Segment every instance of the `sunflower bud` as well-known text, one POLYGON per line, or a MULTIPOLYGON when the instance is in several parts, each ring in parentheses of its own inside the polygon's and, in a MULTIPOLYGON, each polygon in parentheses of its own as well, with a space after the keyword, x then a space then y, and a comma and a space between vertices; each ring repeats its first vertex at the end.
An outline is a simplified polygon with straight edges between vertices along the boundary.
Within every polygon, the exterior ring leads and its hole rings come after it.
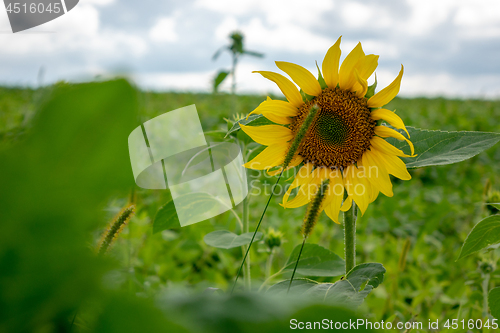
POLYGON ((280 231, 276 231, 275 229, 271 228, 269 228, 268 232, 264 240, 265 243, 271 251, 274 247, 278 247, 281 245, 282 241, 283 235, 280 231))

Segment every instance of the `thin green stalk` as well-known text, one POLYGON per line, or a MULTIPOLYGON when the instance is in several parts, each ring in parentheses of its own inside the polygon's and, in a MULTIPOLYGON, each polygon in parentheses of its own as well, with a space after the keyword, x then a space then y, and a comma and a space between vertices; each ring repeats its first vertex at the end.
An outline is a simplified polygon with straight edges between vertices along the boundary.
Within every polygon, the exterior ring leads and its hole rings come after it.
POLYGON ((280 270, 267 278, 266 279, 261 285, 258 290, 259 293, 267 284, 270 281, 274 278, 278 276, 283 273, 284 268, 281 268, 280 270))
POLYGON ((344 235, 345 255, 346 271, 346 275, 351 269, 355 267, 356 263, 356 226, 357 206, 353 200, 351 208, 343 214, 344 220, 344 235))
POLYGON ((266 280, 270 275, 271 277, 272 264, 274 256, 274 248, 272 248, 268 257, 266 264, 266 269, 265 274, 266 280))
POLYGON ((482 283, 483 295, 482 315, 483 319, 487 317, 489 308, 488 303, 489 284, 490 280, 490 273, 483 273, 483 279, 482 283))
POLYGON ((302 228, 302 232, 304 239, 300 250, 297 259, 290 281, 287 292, 288 293, 292 284, 293 280, 301 255, 303 249, 307 238, 313 230, 319 218, 319 216, 322 210, 323 204, 329 185, 329 179, 325 179, 318 188, 314 198, 310 203, 308 207, 302 228))
POLYGON ((236 79, 235 75, 238 59, 238 58, 237 54, 233 53, 232 58, 232 63, 231 76, 232 80, 231 89, 231 94, 233 95, 233 99, 236 91, 236 79))
POLYGON ((287 290, 287 294, 289 293, 293 280, 301 255, 302 251, 304 247, 306 241, 306 237, 305 236, 301 247, 301 248, 299 252, 295 266, 291 277, 289 285, 287 290))
MULTIPOLYGON (((243 269, 245 290, 251 290, 251 256, 249 252, 247 258, 247 259, 243 269)), ((248 195, 243 201, 243 217, 244 233, 248 233, 249 231, 249 204, 248 195)), ((245 247, 242 248, 245 249, 245 247)))
POLYGON ((283 170, 279 175, 277 180, 275 184, 273 186, 268 200, 262 214, 256 228, 246 252, 242 262, 240 266, 236 277, 232 287, 231 294, 234 292, 235 287, 243 266, 245 262, 250 250, 256 235, 258 231, 264 216, 267 210, 267 208, 271 200, 274 195, 274 191, 280 180, 283 173, 283 170))

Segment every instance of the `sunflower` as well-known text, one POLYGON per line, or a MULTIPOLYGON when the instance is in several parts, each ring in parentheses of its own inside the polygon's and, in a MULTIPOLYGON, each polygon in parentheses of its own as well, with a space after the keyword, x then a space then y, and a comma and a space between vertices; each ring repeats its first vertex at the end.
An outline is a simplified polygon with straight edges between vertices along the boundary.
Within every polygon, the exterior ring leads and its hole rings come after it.
POLYGON ((272 168, 282 166, 293 140, 301 130, 311 108, 315 105, 318 110, 306 132, 287 168, 292 168, 302 164, 295 178, 283 197, 282 206, 286 208, 300 207, 310 202, 323 182, 328 180, 329 184, 321 209, 335 222, 339 223, 339 212, 348 210, 354 201, 363 215, 370 203, 374 201, 380 192, 389 197, 393 196, 392 185, 389 175, 405 180, 412 179, 400 157, 414 156, 414 148, 402 119, 392 111, 382 108, 398 94, 403 73, 403 65, 395 81, 374 95, 369 89, 367 81, 374 72, 378 64, 378 55, 365 55, 360 43, 350 52, 339 67, 340 52, 340 37, 326 54, 322 64, 322 72, 318 69, 318 80, 306 69, 293 63, 277 61, 276 66, 287 74, 302 89, 302 94, 290 80, 282 75, 267 71, 255 71, 277 84, 288 101, 267 99, 248 115, 260 114, 278 125, 252 126, 241 125, 241 129, 255 141, 268 147, 243 166, 251 169, 266 170, 271 174, 278 174, 283 168, 270 172, 272 168), (407 155, 383 139, 390 137, 405 141, 409 144, 412 155, 407 155), (382 125, 382 121, 404 131, 408 137, 389 127, 382 125), (293 200, 289 200, 292 190, 299 188, 293 200))

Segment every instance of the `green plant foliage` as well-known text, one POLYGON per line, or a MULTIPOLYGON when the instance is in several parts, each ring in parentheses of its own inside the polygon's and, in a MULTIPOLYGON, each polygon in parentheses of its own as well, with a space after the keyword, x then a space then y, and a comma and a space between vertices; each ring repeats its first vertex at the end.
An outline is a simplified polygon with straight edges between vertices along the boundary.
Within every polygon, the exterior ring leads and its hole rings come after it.
MULTIPOLYGON (((7 332, 69 331, 71 319, 83 303, 97 297, 101 292, 100 281, 105 268, 109 264, 98 258, 87 248, 89 228, 95 228, 102 214, 100 208, 110 195, 129 190, 134 185, 126 144, 128 135, 136 125, 137 100, 135 90, 123 79, 109 82, 73 85, 56 89, 37 113, 31 128, 22 141, 11 145, 0 152, 0 206, 2 210, 2 221, 0 228, 0 331, 7 332)), ((143 317, 137 317, 139 324, 143 317)))
MULTIPOLYGON (((295 298, 292 290, 284 303, 294 309, 275 312, 276 302, 261 300, 262 293, 235 293, 231 302, 228 294, 210 301, 203 292, 208 288, 230 289, 242 257, 240 249, 222 250, 206 245, 202 238, 214 230, 240 230, 233 212, 228 212, 204 222, 152 234, 153 222, 160 206, 171 200, 168 191, 140 189, 134 185, 126 143, 129 132, 145 121, 164 113, 191 104, 196 104, 203 127, 217 136, 228 131, 223 119, 232 117, 233 113, 248 114, 264 100, 265 96, 186 93, 136 91, 123 81, 81 85, 62 84, 41 89, 0 88, 0 216, 0 332, 23 332, 70 331, 70 323, 75 319, 71 332, 104 332, 155 331, 221 332, 270 331, 275 332, 290 331, 289 322, 293 315, 305 321, 342 320, 349 311, 326 305, 308 305, 304 297, 295 298), (104 258, 98 258, 92 253, 102 230, 125 205, 132 196, 138 210, 104 258), (42 106, 54 104, 54 97, 63 102, 58 108, 42 106), (177 285, 185 286, 188 290, 176 290, 177 285), (160 314, 155 304, 165 310, 160 314), (255 321, 247 318, 256 313, 255 321), (220 307, 225 302, 232 306, 220 307)), ((461 163, 410 170, 412 180, 403 182, 393 178, 394 198, 379 195, 357 222, 357 262, 383 262, 385 269, 384 282, 366 297, 355 316, 375 321, 398 322, 419 321, 438 320, 442 323, 451 318, 469 320, 483 318, 483 279, 477 262, 500 256, 499 249, 464 257, 458 264, 454 262, 467 235, 477 221, 485 217, 484 184, 488 178, 498 190, 500 146, 495 146, 461 163)), ((499 132, 500 101, 488 100, 429 98, 395 99, 386 108, 396 110, 408 126, 454 131, 499 132)), ((262 231, 272 227, 284 235, 280 246, 270 251, 264 242, 254 243, 251 253, 252 288, 257 289, 262 282, 285 266, 296 245, 302 241, 300 227, 306 208, 284 209, 279 205, 282 199, 278 194, 271 202, 262 225, 262 231)), ((322 214, 308 241, 338 254, 343 254, 343 230, 322 214)), ((252 191, 249 210, 251 231, 256 224, 275 178, 249 170, 252 191)), ((336 282, 330 277, 314 277, 315 281, 294 279, 293 289, 304 280, 313 285, 336 282)), ((500 269, 493 264, 489 289, 500 285, 500 269)), ((293 174, 292 169, 283 175, 280 185, 287 186, 293 174)), ((280 274, 266 282, 272 284, 280 280, 280 274)), ((240 215, 242 210, 240 205, 234 210, 240 215)), ((249 158, 259 153, 255 148, 249 158)))
POLYGON ((275 124, 266 118, 261 114, 253 114, 248 117, 248 119, 244 118, 234 123, 234 124, 231 129, 227 132, 226 137, 240 130, 241 129, 240 124, 248 126, 260 126, 273 124, 275 124))
POLYGON ((491 313, 492 316, 498 319, 500 319, 500 286, 489 291, 488 298, 488 302, 491 313))
MULTIPOLYGON (((344 274, 345 270, 345 263, 343 259, 331 251, 319 245, 306 243, 303 250, 295 273, 304 276, 314 276, 335 277, 344 274)), ((292 271, 295 266, 301 245, 295 247, 283 269, 285 271, 292 271)))
MULTIPOLYGON (((402 158, 408 168, 413 168, 451 164, 460 162, 468 159, 495 145, 500 139, 500 134, 496 133, 480 132, 469 132, 465 131, 455 132, 449 132, 437 130, 425 130, 411 127, 407 127, 412 143, 414 144, 416 157, 410 158, 402 158)), ((395 139, 388 140, 395 146, 406 151, 410 155, 410 150, 408 144, 399 141, 395 139)))
MULTIPOLYGON (((254 232, 243 233, 245 234, 238 235, 226 230, 217 230, 205 235, 204 240, 206 244, 214 247, 219 248, 228 249, 245 245, 248 245, 251 241, 254 232)), ((254 241, 261 240, 263 235, 261 232, 257 232, 254 241)))
POLYGON ((219 86, 225 79, 229 74, 229 71, 222 70, 218 72, 214 80, 213 85, 213 91, 216 92, 217 92, 219 86))
POLYGON ((159 208, 154 219, 153 226, 153 234, 165 230, 179 228, 180 224, 179 220, 187 221, 193 214, 193 207, 196 207, 196 212, 210 210, 216 203, 216 198, 206 193, 190 193, 177 197, 175 205, 172 199, 159 208))
POLYGON ((155 216, 153 223, 153 234, 164 230, 171 229, 180 228, 180 224, 176 210, 173 200, 171 200, 159 208, 155 216))
MULTIPOLYGON (((233 295, 216 295, 204 293, 196 296, 168 296, 160 297, 159 304, 169 318, 176 318, 176 322, 180 323, 185 327, 189 328, 190 332, 230 333, 237 332, 251 333, 255 332, 270 333, 288 332, 292 329, 297 329, 296 324, 303 322, 302 326, 316 322, 321 323, 327 318, 328 324, 338 322, 356 322, 360 317, 348 309, 321 304, 321 305, 309 304, 303 300, 289 297, 272 297, 266 294, 248 293, 233 295)), ((356 332, 372 332, 361 326, 356 332)), ((316 325, 316 329, 321 328, 316 325)))
POLYGON ((463 244, 459 257, 457 260, 484 249, 492 245, 500 243, 500 215, 494 215, 484 219, 475 225, 467 237, 467 238, 463 244))
MULTIPOLYGON (((357 308, 374 288, 378 287, 383 280, 384 275, 386 271, 382 265, 377 263, 366 263, 354 267, 347 275, 347 277, 334 283, 319 283, 305 279, 294 280, 290 289, 290 294, 303 297, 314 300, 320 300, 333 305, 338 305, 353 308, 357 308)), ((270 287, 267 292, 276 295, 286 295, 288 289, 289 281, 282 281, 270 287)))

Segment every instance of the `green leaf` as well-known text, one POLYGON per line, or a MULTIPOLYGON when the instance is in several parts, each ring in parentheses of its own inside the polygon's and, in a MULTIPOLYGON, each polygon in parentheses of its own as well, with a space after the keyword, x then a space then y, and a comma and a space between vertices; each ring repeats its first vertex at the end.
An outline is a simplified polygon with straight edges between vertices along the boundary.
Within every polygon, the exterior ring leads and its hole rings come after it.
MULTIPOLYGON (((357 308, 374 288, 378 287, 383 280, 386 270, 380 263, 365 263, 355 267, 347 274, 347 278, 333 283, 318 283, 314 281, 306 279, 300 279, 294 280, 290 289, 290 294, 299 297, 306 297, 315 300, 321 300, 333 305, 340 305, 350 308, 357 308)), ((288 289, 289 279, 278 283, 270 287, 267 292, 277 295, 285 295, 288 289)))
MULTIPOLYGON (((303 278, 294 279, 290 288, 290 293, 295 294, 293 295, 298 295, 302 294, 311 288, 319 283, 313 280, 303 278)), ((271 294, 269 295, 286 296, 290 282, 289 280, 285 280, 277 283, 272 286, 265 292, 271 294)))
POLYGON ((217 92, 219 86, 226 78, 229 74, 229 71, 222 70, 218 72, 218 73, 214 80, 213 87, 214 92, 217 92))
POLYGON ((488 205, 493 207, 499 210, 500 210, 500 203, 485 203, 485 205, 488 205))
POLYGON ((357 308, 372 290, 377 287, 383 280, 384 275, 386 271, 382 264, 376 263, 366 263, 354 267, 347 275, 346 279, 337 282, 333 284, 329 283, 319 284, 309 289, 306 294, 315 297, 323 297, 326 303, 342 305, 352 308, 357 308))
POLYGON ((365 94, 365 98, 369 99, 371 97, 375 94, 375 90, 377 86, 377 82, 376 73, 375 76, 375 80, 373 84, 369 86, 368 87, 367 93, 365 94))
MULTIPOLYGON (((336 254, 325 248, 316 244, 308 244, 306 243, 302 252, 296 272, 296 274, 304 276, 318 276, 333 277, 342 275, 345 271, 345 261, 336 254)), ((293 250, 285 266, 284 270, 293 270, 295 266, 301 245, 297 245, 293 250)))
POLYGON ((176 228, 180 228, 180 223, 177 214, 173 200, 171 200, 159 208, 153 222, 153 234, 164 230, 176 228))
POLYGON ((352 285, 359 291, 365 282, 366 283, 376 289, 383 281, 386 270, 381 263, 365 263, 356 266, 347 274, 347 278, 352 285))
POLYGON ((305 93, 301 88, 299 91, 301 95, 304 102, 305 103, 309 102, 310 101, 315 98, 315 96, 309 95, 305 93))
POLYGON ((215 130, 211 131, 206 131, 204 132, 205 136, 211 137, 215 141, 219 142, 223 141, 226 133, 224 130, 215 130))
MULTIPOLYGON (((250 243, 254 232, 243 233, 245 234, 238 235, 226 230, 218 230, 205 235, 204 240, 206 244, 214 247, 219 248, 228 249, 241 246, 246 245, 250 243)), ((254 241, 259 241, 262 237, 262 233, 257 231, 254 241)))
POLYGON ((494 215, 484 219, 475 225, 467 237, 462 247, 458 260, 471 254, 477 252, 490 246, 496 244, 500 243, 500 215, 494 215))
POLYGON ((263 58, 265 54, 257 52, 253 51, 244 50, 243 53, 244 54, 260 58, 263 58))
POLYGON ((489 292, 488 297, 488 302, 491 313, 492 316, 498 319, 500 319, 500 287, 496 287, 498 288, 494 288, 489 292))
MULTIPOLYGON (((466 160, 493 146, 500 140, 500 134, 488 132, 477 132, 469 131, 451 132, 436 130, 428 130, 406 127, 411 137, 410 139, 415 147, 415 152, 418 156, 411 158, 402 158, 408 168, 415 168, 429 166, 452 164, 466 160)), ((407 154, 411 153, 407 143, 391 138, 387 140, 396 147, 404 150, 407 154)))
POLYGON ((216 198, 207 193, 199 192, 195 192, 193 193, 189 193, 175 198, 175 205, 173 201, 169 201, 158 210, 153 223, 153 234, 164 230, 178 228, 180 227, 180 220, 188 222, 193 215, 203 211, 208 211, 213 208, 217 202, 216 198))
POLYGON ((318 76, 317 80, 320 85, 321 89, 323 89, 327 88, 327 86, 326 82, 325 82, 321 72, 317 63, 317 60, 316 62, 316 66, 318 70, 318 76))
POLYGON ((269 120, 262 115, 261 114, 257 114, 255 115, 250 115, 247 120, 246 118, 245 118, 238 121, 233 125, 231 129, 227 132, 226 137, 235 132, 240 130, 240 124, 242 124, 246 126, 259 126, 275 124, 269 120))

